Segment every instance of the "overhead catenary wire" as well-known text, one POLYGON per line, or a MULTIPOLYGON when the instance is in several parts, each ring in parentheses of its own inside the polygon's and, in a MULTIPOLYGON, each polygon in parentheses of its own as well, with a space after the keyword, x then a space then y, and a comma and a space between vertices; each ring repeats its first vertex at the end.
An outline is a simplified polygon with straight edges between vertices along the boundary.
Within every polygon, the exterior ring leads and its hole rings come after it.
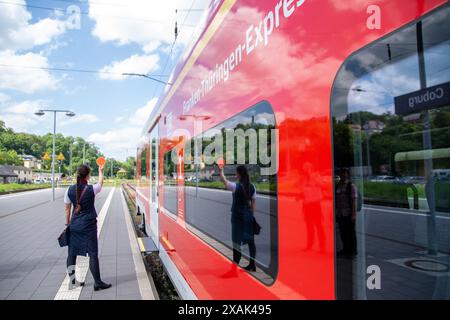
MULTIPOLYGON (((112 15, 102 14, 98 14, 96 13, 97 16, 107 17, 109 18, 133 21, 151 23, 165 25, 170 25, 170 23, 165 21, 155 20, 137 17, 129 17, 112 15)), ((7 5, 12 5, 41 10, 45 10, 54 12, 57 11, 62 11, 62 9, 60 8, 39 6, 20 3, 3 1, 0 1, 0 4, 7 5)), ((85 11, 80 11, 79 14, 89 16, 90 14, 89 12, 85 11)), ((196 26, 195 25, 191 25, 185 24, 186 27, 195 28, 196 26)))
POLYGON ((100 74, 118 75, 123 76, 134 76, 143 77, 167 85, 171 85, 171 83, 155 78, 162 77, 168 77, 168 75, 154 74, 146 74, 126 72, 117 72, 97 70, 79 69, 64 68, 44 67, 30 66, 20 65, 4 64, 0 64, 0 67, 9 68, 29 69, 40 70, 52 71, 71 72, 83 73, 100 74))
MULTIPOLYGON (((179 27, 178 24, 177 20, 178 9, 175 10, 175 23, 174 40, 171 46, 171 48, 165 62, 162 72, 164 74, 167 68, 169 62, 172 57, 174 47, 182 30, 182 29, 186 24, 187 19, 190 13, 190 9, 192 9, 196 1, 197 0, 193 0, 190 7, 187 12, 181 25, 179 27)), ((158 89, 159 88, 156 84, 151 97, 155 97, 158 89)), ((160 92, 159 91, 158 96, 162 93, 160 92)), ((164 87, 161 89, 164 90, 164 87)), ((191 36, 192 38, 192 33, 191 36)))
MULTIPOLYGON (((115 7, 129 7, 130 5, 131 4, 120 3, 114 2, 116 3, 106 2, 94 1, 88 0, 90 1, 78 0, 49 0, 51 1, 58 2, 71 3, 76 4, 93 5, 115 7)), ((202 12, 206 10, 204 9, 198 8, 194 8, 189 11, 193 12, 202 12)), ((180 12, 188 11, 190 10, 188 9, 176 9, 180 12)))
MULTIPOLYGON (((155 78, 158 77, 168 77, 168 75, 160 75, 146 74, 126 72, 120 73, 121 72, 116 72, 97 70, 80 69, 64 68, 44 67, 30 66, 18 65, 4 64, 0 64, 0 67, 13 68, 31 69, 42 70, 54 71, 73 72, 85 73, 102 74, 106 74, 126 76, 137 76, 146 78, 162 84, 169 85, 173 85, 169 82, 163 81, 155 78)), ((204 11, 204 9, 193 9, 193 4, 194 6, 196 0, 193 0, 189 9, 186 10, 182 9, 176 9, 176 15, 178 11, 187 11, 186 15, 183 22, 179 29, 177 21, 175 22, 174 39, 170 51, 163 69, 163 74, 167 68, 168 63, 173 54, 173 50, 179 35, 181 28, 190 26, 186 22, 190 12, 194 10, 199 11, 204 11)), ((42 7, 23 4, 17 3, 13 3, 4 1, 0 1, 0 4, 5 4, 16 5, 38 9, 55 10, 55 8, 42 7)), ((159 86, 155 86, 155 90, 152 96, 154 96, 158 87, 159 86)), ((78 2, 76 1, 71 1, 67 0, 63 2, 78 2)), ((158 21, 146 20, 153 23, 158 21)), ((81 13, 88 14, 90 13, 85 12, 81 13)))

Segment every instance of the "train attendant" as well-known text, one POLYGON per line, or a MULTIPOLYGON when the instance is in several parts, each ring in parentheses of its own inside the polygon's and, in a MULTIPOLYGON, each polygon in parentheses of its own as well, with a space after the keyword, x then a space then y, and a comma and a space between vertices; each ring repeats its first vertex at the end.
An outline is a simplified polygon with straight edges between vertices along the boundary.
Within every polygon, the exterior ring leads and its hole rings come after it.
POLYGON ((250 255, 250 261, 249 265, 245 267, 246 270, 252 272, 256 271, 256 266, 255 262, 256 254, 256 249, 254 237, 253 222, 253 215, 255 211, 256 199, 256 189, 254 185, 250 183, 250 179, 247 168, 243 165, 241 165, 236 168, 236 173, 237 183, 235 183, 228 181, 224 174, 223 167, 220 167, 220 178, 226 189, 232 192, 233 196, 231 211, 232 240, 233 250, 233 259, 234 263, 230 272, 226 273, 223 277, 232 277, 237 275, 237 266, 242 258, 241 245, 248 244, 250 255))
POLYGON ((77 183, 73 185, 67 190, 64 198, 66 218, 66 223, 69 227, 69 239, 67 265, 69 275, 71 280, 69 283, 69 289, 79 286, 84 286, 84 283, 77 282, 75 278, 75 268, 77 256, 89 256, 89 267, 95 282, 94 287, 95 291, 111 288, 111 284, 104 283, 101 279, 100 274, 98 254, 97 223, 97 213, 95 207, 95 197, 102 189, 104 179, 103 176, 103 166, 99 167, 99 181, 94 185, 88 185, 91 170, 89 166, 85 165, 81 165, 77 171, 77 183), (70 211, 73 206, 72 214, 70 211))
POLYGON ((343 246, 342 250, 338 252, 338 256, 342 256, 348 258, 350 258, 357 255, 357 242, 355 226, 356 221, 358 194, 356 187, 351 180, 350 170, 346 168, 341 168, 339 171, 339 181, 336 187, 336 217, 343 246))

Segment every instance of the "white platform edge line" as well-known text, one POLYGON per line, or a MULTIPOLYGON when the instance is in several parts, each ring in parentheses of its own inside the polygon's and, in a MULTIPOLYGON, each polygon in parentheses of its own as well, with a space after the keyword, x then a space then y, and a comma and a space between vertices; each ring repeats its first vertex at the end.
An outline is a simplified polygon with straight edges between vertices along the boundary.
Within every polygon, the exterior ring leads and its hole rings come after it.
MULTIPOLYGON (((82 288, 80 287, 70 290, 68 289, 69 281, 70 280, 68 275, 66 275, 54 299, 55 300, 78 300, 81 294, 82 288)), ((99 237, 110 205, 116 188, 114 187, 110 192, 98 216, 98 222, 97 236, 99 237)), ((85 281, 89 267, 89 258, 85 257, 78 257, 77 260, 76 273, 78 281, 83 282, 85 281)))
MULTIPOLYGON (((362 208, 364 209, 376 211, 387 213, 401 214, 404 215, 411 215, 424 217, 428 217, 428 214, 424 213, 409 212, 396 210, 390 209, 386 209, 371 207, 366 207, 368 206, 362 208)), ((450 220, 450 217, 448 217, 440 215, 436 215, 436 219, 439 219, 450 220)))
POLYGON ((129 212, 128 207, 123 194, 122 189, 120 193, 121 194, 122 204, 123 210, 125 217, 126 224, 129 237, 130 245, 132 252, 133 260, 140 293, 142 300, 156 300, 154 291, 156 288, 152 286, 152 282, 149 277, 147 271, 143 262, 141 253, 138 244, 132 221, 129 212))

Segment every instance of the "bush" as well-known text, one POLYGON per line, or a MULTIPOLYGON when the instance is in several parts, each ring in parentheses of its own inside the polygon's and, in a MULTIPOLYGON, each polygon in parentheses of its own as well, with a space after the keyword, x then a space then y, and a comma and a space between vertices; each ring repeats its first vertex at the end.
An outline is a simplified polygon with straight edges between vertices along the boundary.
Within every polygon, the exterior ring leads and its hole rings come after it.
POLYGON ((364 202, 370 204, 385 205, 395 207, 409 208, 408 193, 411 188, 411 185, 405 184, 382 182, 364 182, 364 202))

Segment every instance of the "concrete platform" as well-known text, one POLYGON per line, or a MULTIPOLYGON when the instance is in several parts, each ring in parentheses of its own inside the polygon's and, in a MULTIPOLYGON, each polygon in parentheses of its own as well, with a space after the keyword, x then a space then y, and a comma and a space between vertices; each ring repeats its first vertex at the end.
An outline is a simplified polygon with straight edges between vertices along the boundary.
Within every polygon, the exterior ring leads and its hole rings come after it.
POLYGON ((105 188, 96 198, 96 208, 98 213, 99 251, 101 275, 105 282, 112 283, 113 287, 107 290, 98 292, 93 292, 93 279, 88 270, 88 258, 82 257, 77 258, 77 279, 86 281, 86 287, 68 291, 66 267, 67 248, 59 248, 56 238, 64 228, 64 208, 62 199, 65 189, 58 189, 56 202, 50 202, 51 190, 46 190, 10 195, 0 196, 0 299, 19 300, 51 300, 55 299, 80 300, 119 300, 154 299, 154 289, 147 275, 130 217, 120 188, 105 188))

